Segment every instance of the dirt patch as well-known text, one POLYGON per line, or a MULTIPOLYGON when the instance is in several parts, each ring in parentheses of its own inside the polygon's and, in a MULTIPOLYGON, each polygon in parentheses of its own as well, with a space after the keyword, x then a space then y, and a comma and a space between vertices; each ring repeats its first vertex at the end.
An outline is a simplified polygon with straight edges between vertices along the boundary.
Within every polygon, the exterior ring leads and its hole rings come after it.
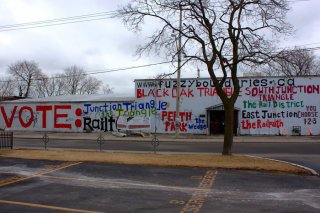
POLYGON ((52 150, 0 150, 0 157, 8 157, 30 159, 39 159, 52 160, 71 161, 94 162, 141 165, 164 166, 178 166, 195 167, 212 168, 235 169, 267 171, 284 173, 301 174, 311 174, 308 170, 289 164, 281 162, 277 162, 265 159, 245 156, 239 156, 235 155, 231 156, 227 156, 203 154, 160 154, 138 153, 120 153, 104 152, 82 151, 52 150))

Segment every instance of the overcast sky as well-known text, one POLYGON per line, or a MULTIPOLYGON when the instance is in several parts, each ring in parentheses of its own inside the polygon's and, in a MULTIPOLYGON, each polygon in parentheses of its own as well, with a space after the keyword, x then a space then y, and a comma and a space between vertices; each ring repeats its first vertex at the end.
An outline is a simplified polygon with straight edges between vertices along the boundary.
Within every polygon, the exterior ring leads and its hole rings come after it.
MULTIPOLYGON (((29 29, 0 32, 0 77, 6 77, 7 66, 20 60, 32 60, 38 63, 43 72, 49 75, 62 72, 64 68, 73 65, 81 66, 89 72, 101 70, 135 66, 160 62, 165 59, 154 56, 144 56, 139 59, 134 55, 136 46, 144 41, 144 33, 137 35, 127 30, 119 20, 111 19, 93 21, 29 29)), ((4 25, 18 24, 45 20, 112 11, 116 10, 118 6, 128 1, 94 0, 1 0, 0 9, 0 31, 4 25)), ((320 46, 320 11, 320 0, 310 0, 289 3, 292 7, 287 20, 297 29, 294 37, 282 42, 279 46, 292 47, 296 45, 306 45, 312 47, 320 46)), ((172 71, 173 67, 165 65, 94 75, 113 88, 115 93, 125 93, 131 96, 135 95, 133 79, 150 78, 167 71, 172 71)), ((182 73, 182 77, 196 77, 196 70, 190 70, 182 73)), ((201 71, 201 77, 208 77, 205 71, 201 71)), ((153 26, 147 26, 146 31, 151 30, 153 26)))

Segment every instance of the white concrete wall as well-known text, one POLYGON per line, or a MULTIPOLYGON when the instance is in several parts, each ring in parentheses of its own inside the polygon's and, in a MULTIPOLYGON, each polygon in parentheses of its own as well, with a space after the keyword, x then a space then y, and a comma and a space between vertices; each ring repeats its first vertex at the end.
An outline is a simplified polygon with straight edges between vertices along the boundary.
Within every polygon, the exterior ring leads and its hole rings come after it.
POLYGON ((0 128, 8 130, 37 131, 77 132, 82 132, 88 129, 95 131, 113 131, 117 129, 120 124, 122 129, 150 129, 150 124, 148 114, 151 109, 145 109, 149 106, 140 106, 141 110, 137 107, 137 103, 129 101, 127 102, 102 102, 64 103, 43 103, 13 102, 0 103, 0 128), (128 119, 123 115, 134 115, 134 118, 128 119))
MULTIPOLYGON (((320 97, 319 93, 320 87, 320 77, 309 77, 291 78, 274 77, 256 78, 240 78, 241 92, 235 106, 240 109, 238 127, 240 134, 269 135, 291 135, 293 126, 300 126, 302 135, 320 135, 320 97)), ((210 79, 181 79, 181 98, 180 102, 181 120, 182 125, 180 129, 182 133, 206 134, 208 130, 207 116, 207 112, 206 108, 221 104, 221 102, 216 92, 210 79)), ((176 80, 137 80, 135 83, 135 90, 137 102, 147 102, 151 100, 155 100, 158 108, 157 112, 158 116, 153 115, 151 121, 153 130, 155 123, 159 132, 166 133, 173 133, 174 131, 176 88, 176 80)), ((232 92, 232 83, 228 79, 224 87, 227 92, 232 92)))
MULTIPOLYGON (((173 133, 175 129, 175 120, 176 80, 136 80, 135 85, 136 101, 110 102, 93 101, 89 102, 43 102, 31 103, 27 101, 0 102, 0 128, 10 130, 41 131, 81 132, 91 128, 95 131, 110 131, 118 129, 141 130, 154 132, 173 133)), ((277 77, 266 78, 240 78, 241 92, 235 106, 239 109, 238 128, 239 134, 270 135, 291 135, 293 126, 301 126, 301 135, 320 135, 320 97, 319 93, 320 87, 320 77, 281 78, 277 77)), ((214 88, 210 79, 181 79, 180 116, 180 133, 208 134, 208 127, 207 108, 222 104, 214 88)), ((232 85, 229 79, 225 84, 225 91, 232 92, 232 85)))

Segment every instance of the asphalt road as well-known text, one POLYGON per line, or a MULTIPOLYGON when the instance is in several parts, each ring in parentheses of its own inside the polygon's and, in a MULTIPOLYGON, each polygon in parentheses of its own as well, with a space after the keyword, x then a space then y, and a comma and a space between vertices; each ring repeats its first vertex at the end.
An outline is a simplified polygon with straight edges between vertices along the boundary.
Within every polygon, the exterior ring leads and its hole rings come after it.
MULTIPOLYGON (((305 142, 297 143, 291 143, 287 142, 283 143, 257 142, 253 143, 235 142, 233 146, 233 154, 243 154, 261 156, 296 163, 313 169, 320 174, 320 143, 305 142)), ((184 152, 207 153, 221 153, 223 144, 219 142, 160 142, 160 144, 157 148, 157 151, 164 152, 184 152)), ((110 141, 106 141, 102 146, 102 150, 131 151, 154 151, 151 142, 110 141)), ((49 149, 52 148, 75 149, 82 149, 99 150, 99 144, 94 140, 69 140, 51 139, 47 145, 49 149)), ((44 148, 44 144, 41 139, 24 139, 16 138, 14 141, 14 148, 44 148)))
POLYGON ((214 170, 209 169, 120 165, 95 163, 50 161, 2 158, 0 162, 0 206, 1 212, 73 212, 205 212, 320 212, 320 178, 315 176, 305 176, 278 174, 248 171, 214 170))

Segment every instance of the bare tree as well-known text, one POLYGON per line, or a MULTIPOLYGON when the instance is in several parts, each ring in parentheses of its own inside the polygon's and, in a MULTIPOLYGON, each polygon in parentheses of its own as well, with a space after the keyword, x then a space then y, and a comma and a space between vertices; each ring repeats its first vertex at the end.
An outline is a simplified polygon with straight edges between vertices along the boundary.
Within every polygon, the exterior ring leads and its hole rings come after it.
POLYGON ((66 94, 66 89, 65 89, 66 87, 64 79, 64 74, 58 74, 56 75, 52 78, 50 83, 51 87, 54 92, 54 96, 57 96, 66 94))
POLYGON ((15 92, 15 83, 13 79, 9 78, 1 78, 0 81, 0 98, 3 97, 9 96, 13 96, 15 92))
POLYGON ((64 70, 64 78, 66 93, 71 95, 78 94, 81 87, 86 76, 86 73, 84 69, 75 65, 70 67, 69 67, 64 70))
MULTIPOLYGON (((21 61, 14 64, 10 65, 8 70, 15 80, 16 81, 8 80, 0 82, 0 94, 8 94, 9 90, 7 89, 13 88, 17 88, 19 95, 25 97, 32 96, 41 97, 54 96, 68 94, 96 94, 100 89, 102 82, 96 78, 88 75, 84 69, 75 65, 65 69, 63 74, 58 74, 50 77, 42 72, 38 67, 36 63, 32 61, 31 62, 25 61, 21 61)), ((14 91, 14 89, 10 90, 10 91, 14 91)))
POLYGON ((58 74, 51 77, 45 76, 41 79, 36 82, 35 89, 36 96, 41 97, 53 96, 57 96, 66 94, 65 91, 65 79, 64 81, 65 76, 62 74, 58 74))
POLYGON ((104 94, 112 94, 113 93, 113 89, 115 88, 110 87, 110 85, 109 84, 105 84, 102 89, 104 94))
POLYGON ((158 30, 154 31, 145 44, 137 49, 137 54, 148 53, 149 51, 164 52, 173 59, 177 52, 182 51, 185 58, 185 64, 191 61, 196 61, 205 65, 224 106, 225 112, 225 125, 224 144, 222 154, 227 155, 232 155, 231 149, 233 143, 234 109, 234 105, 238 97, 240 89, 238 77, 238 67, 242 64, 255 64, 264 62, 272 53, 274 49, 272 45, 280 35, 291 33, 291 27, 285 20, 286 13, 289 9, 287 0, 176 0, 132 0, 129 4, 118 11, 118 15, 129 29, 135 31, 141 30, 141 26, 144 22, 145 18, 155 19, 162 23, 158 30), (233 94, 229 97, 222 88, 228 77, 231 77, 234 88, 233 94), (182 49, 177 51, 175 47, 175 42, 181 37, 182 39, 182 49), (179 26, 179 17, 180 11, 182 14, 182 24, 179 26), (216 76, 219 74, 223 74, 221 80, 216 76), (220 69, 213 69, 217 65, 220 69), (171 36, 173 34, 179 36, 171 36))
POLYGON ((8 67, 8 71, 14 78, 16 82, 18 89, 19 96, 21 96, 28 97, 31 93, 32 87, 35 80, 41 78, 43 74, 37 63, 33 61, 29 61, 23 60, 25 61, 19 61, 13 64, 8 67))
POLYGON ((82 83, 80 90, 80 94, 97 94, 99 90, 102 83, 102 81, 101 81, 96 78, 91 76, 87 76, 82 83))
POLYGON ((33 87, 32 96, 37 97, 44 97, 48 96, 49 90, 48 92, 49 87, 49 83, 48 76, 46 74, 42 73, 37 80, 33 83, 33 87))
POLYGON ((75 65, 64 70, 63 77, 65 93, 73 95, 74 94, 96 94, 99 90, 102 83, 101 81, 94 77, 90 76, 88 76, 87 72, 82 68, 75 65))
POLYGON ((260 70, 268 76, 276 75, 281 76, 287 76, 289 77, 294 76, 298 76, 315 75, 320 74, 320 61, 319 57, 317 57, 313 51, 296 47, 292 50, 285 50, 280 52, 268 63, 260 70))

